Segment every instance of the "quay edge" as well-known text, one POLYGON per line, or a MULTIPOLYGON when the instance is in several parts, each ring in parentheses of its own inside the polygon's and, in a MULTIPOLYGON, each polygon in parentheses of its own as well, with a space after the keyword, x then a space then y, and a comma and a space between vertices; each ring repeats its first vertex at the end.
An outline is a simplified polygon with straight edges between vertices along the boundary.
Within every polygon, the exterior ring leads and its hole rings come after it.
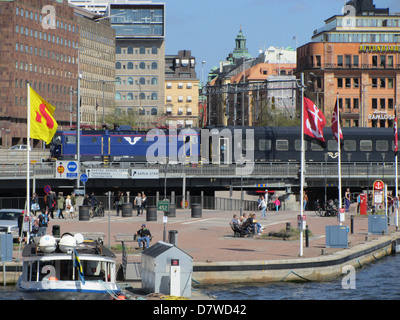
POLYGON ((342 269, 346 266, 351 266, 357 269, 380 259, 384 257, 395 253, 395 246, 400 242, 400 232, 395 232, 389 235, 386 235, 359 245, 327 255, 322 255, 318 257, 268 261, 236 261, 214 262, 198 262, 193 264, 193 275, 192 277, 198 286, 213 284, 254 283, 280 282, 284 281, 288 282, 293 281, 299 282, 310 281, 331 281, 348 273, 342 269))
MULTIPOLYGON (((395 246, 399 244, 400 240, 400 232, 398 231, 392 233, 353 247, 341 250, 331 254, 308 258, 301 258, 281 260, 261 261, 235 261, 213 262, 194 262, 192 278, 198 288, 204 285, 215 284, 252 283, 291 281, 330 281, 346 274, 342 271, 345 266, 352 266, 357 269, 374 262, 384 257, 395 253, 395 246)), ((21 263, 17 261, 6 262, 6 285, 15 285, 22 270, 21 263)), ((0 285, 3 285, 3 263, 0 263, 0 285)))

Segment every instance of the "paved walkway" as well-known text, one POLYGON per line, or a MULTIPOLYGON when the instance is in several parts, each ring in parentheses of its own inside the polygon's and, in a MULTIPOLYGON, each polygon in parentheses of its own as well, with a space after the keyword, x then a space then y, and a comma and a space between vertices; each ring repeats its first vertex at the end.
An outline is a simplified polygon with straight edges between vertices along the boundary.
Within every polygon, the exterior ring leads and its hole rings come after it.
MULTIPOLYGON (((176 217, 169 217, 166 225, 166 238, 168 242, 168 230, 176 230, 178 238, 178 247, 193 257, 194 262, 246 261, 259 260, 299 259, 300 245, 299 240, 292 241, 276 240, 262 240, 259 235, 252 238, 234 238, 229 224, 233 214, 239 212, 227 212, 202 209, 202 218, 191 218, 191 211, 176 209, 176 217)), ((158 212, 157 221, 146 221, 146 215, 137 217, 134 212, 132 217, 126 217, 116 216, 115 211, 111 211, 109 216, 107 210, 104 218, 95 217, 88 221, 81 221, 77 219, 52 219, 47 233, 52 233, 52 225, 60 225, 61 234, 66 232, 77 233, 103 233, 105 246, 110 243, 113 248, 117 243, 115 237, 118 233, 133 234, 140 228, 141 224, 145 223, 153 235, 153 243, 163 240, 164 223, 162 213, 158 212)), ((323 249, 326 255, 343 249, 325 248, 325 226, 339 224, 336 217, 317 217, 314 212, 305 212, 307 223, 312 234, 309 241, 309 247, 303 247, 303 258, 319 257, 323 249)), ((267 220, 258 220, 265 227, 264 234, 285 229, 287 221, 291 223, 292 227, 297 228, 297 218, 298 212, 269 212, 267 220)), ((349 235, 350 247, 378 238, 381 235, 368 235, 368 217, 354 214, 354 233, 349 235)), ((130 261, 140 261, 140 251, 136 251, 128 257, 130 261)), ((342 224, 350 227, 350 214, 346 214, 346 221, 342 224)), ((125 244, 134 248, 138 246, 136 242, 125 244)), ((389 233, 395 231, 395 226, 388 226, 389 233)), ((117 261, 122 257, 117 254, 117 261)), ((257 217, 262 215, 257 211, 257 217)))

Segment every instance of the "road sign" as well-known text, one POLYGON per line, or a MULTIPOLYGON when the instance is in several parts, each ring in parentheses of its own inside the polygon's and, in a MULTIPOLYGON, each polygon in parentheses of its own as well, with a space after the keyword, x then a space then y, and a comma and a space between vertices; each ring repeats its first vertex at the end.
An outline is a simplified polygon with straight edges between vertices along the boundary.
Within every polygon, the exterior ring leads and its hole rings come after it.
POLYGON ((169 211, 169 200, 165 200, 161 201, 158 201, 157 203, 157 207, 158 211, 170 212, 169 211))
POLYGON ((373 187, 374 190, 383 190, 384 186, 384 182, 380 180, 378 180, 374 182, 373 187))
POLYGON ((76 161, 57 161, 56 164, 57 171, 56 176, 56 178, 69 179, 77 179, 78 177, 78 162, 76 161))
POLYGON ((44 188, 44 192, 47 194, 50 193, 51 189, 52 188, 48 185, 47 184, 44 188))
POLYGON ((88 180, 88 178, 87 174, 83 173, 82 175, 81 173, 80 180, 83 181, 81 182, 85 184, 88 180))

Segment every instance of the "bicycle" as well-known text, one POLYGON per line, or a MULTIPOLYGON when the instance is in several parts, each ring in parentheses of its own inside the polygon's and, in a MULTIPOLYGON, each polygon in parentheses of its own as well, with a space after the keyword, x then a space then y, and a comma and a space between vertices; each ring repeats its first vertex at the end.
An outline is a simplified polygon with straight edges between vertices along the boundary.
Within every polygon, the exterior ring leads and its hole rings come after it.
POLYGON ((91 218, 96 217, 103 217, 104 215, 104 208, 101 202, 95 205, 95 206, 91 208, 90 216, 91 218))
POLYGON ((318 199, 314 202, 315 210, 315 214, 318 216, 325 216, 325 212, 323 207, 321 207, 319 199, 318 199))

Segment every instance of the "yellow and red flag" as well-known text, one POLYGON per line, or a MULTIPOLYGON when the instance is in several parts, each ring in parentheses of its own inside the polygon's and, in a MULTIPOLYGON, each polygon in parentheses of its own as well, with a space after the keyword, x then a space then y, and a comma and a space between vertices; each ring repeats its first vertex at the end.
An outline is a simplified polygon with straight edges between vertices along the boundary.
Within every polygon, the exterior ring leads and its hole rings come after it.
POLYGON ((58 125, 56 121, 53 116, 55 109, 55 107, 50 104, 46 101, 40 96, 31 88, 29 88, 30 92, 30 99, 29 103, 30 113, 30 138, 44 141, 48 144, 50 143, 57 129, 58 125))

